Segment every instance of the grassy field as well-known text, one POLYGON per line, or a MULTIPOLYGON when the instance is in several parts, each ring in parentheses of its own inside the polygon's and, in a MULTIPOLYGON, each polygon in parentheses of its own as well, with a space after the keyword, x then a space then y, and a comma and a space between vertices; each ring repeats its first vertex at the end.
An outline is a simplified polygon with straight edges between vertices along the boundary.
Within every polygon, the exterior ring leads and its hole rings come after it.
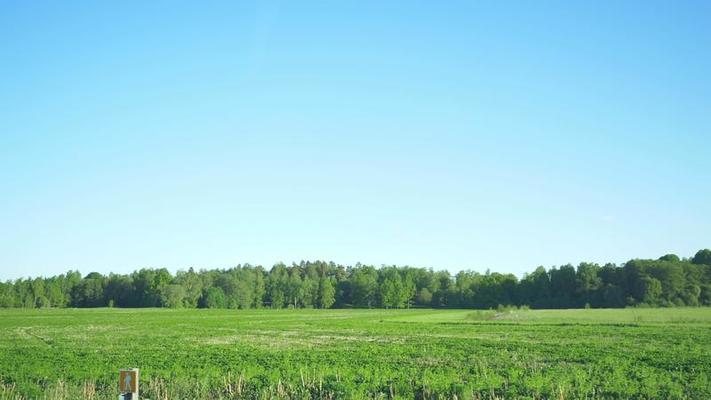
POLYGON ((164 309, 0 310, 0 399, 39 398, 66 399, 117 399, 118 369, 128 367, 141 368, 142 397, 153 399, 283 398, 306 399, 352 398, 477 398, 584 399, 607 398, 711 399, 711 308, 686 308, 678 309, 572 310, 517 311, 500 313, 465 310, 170 310, 164 309))

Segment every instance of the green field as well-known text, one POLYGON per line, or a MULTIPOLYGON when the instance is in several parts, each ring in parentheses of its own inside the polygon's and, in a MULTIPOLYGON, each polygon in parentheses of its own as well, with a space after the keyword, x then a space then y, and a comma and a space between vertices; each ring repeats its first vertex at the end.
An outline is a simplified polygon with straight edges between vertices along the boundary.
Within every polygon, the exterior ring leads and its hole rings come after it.
POLYGON ((128 367, 140 367, 142 397, 152 399, 283 398, 306 399, 352 398, 527 398, 584 399, 607 398, 711 399, 711 308, 677 308, 669 309, 561 310, 517 311, 500 313, 465 310, 251 310, 88 309, 0 310, 0 399, 38 398, 83 399, 117 399, 118 369, 128 367))

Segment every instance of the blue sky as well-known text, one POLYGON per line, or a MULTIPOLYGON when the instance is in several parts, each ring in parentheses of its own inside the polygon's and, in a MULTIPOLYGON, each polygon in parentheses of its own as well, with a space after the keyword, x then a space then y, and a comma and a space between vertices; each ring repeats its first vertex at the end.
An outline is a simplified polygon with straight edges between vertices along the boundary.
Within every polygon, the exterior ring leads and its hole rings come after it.
POLYGON ((267 265, 309 259, 386 264, 523 273, 536 267, 584 261, 621 262, 634 257, 657 257, 671 251, 685 257, 711 244, 711 152, 711 2, 429 2, 360 0, 351 2, 3 2, 0 6, 0 279, 57 274, 67 270, 128 272, 141 267, 225 267, 245 262, 267 265))

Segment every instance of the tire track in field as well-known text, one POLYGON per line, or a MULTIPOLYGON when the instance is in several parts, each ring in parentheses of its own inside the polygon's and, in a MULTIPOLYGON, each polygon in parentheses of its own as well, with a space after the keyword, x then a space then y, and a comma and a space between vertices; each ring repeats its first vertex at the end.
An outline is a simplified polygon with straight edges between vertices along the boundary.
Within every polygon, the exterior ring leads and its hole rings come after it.
POLYGON ((34 338, 40 341, 46 345, 50 347, 54 347, 54 342, 51 338, 44 337, 31 331, 32 327, 19 327, 14 330, 21 337, 25 337, 25 338, 29 337, 34 338))

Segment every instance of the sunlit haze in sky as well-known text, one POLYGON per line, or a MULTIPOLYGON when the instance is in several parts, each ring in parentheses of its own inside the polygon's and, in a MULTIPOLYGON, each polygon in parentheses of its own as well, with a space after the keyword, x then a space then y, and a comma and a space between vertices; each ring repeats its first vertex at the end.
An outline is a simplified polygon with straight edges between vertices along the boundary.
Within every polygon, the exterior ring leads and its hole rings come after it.
POLYGON ((362 1, 325 2, 171 2, 7 1, 0 4, 0 279, 59 274, 69 270, 127 273, 141 267, 207 268, 320 259, 339 263, 396 264, 441 269, 510 272, 520 275, 535 268, 583 261, 620 263, 634 257, 655 258, 667 253, 690 256, 711 242, 711 2, 640 1, 576 2, 362 1))

